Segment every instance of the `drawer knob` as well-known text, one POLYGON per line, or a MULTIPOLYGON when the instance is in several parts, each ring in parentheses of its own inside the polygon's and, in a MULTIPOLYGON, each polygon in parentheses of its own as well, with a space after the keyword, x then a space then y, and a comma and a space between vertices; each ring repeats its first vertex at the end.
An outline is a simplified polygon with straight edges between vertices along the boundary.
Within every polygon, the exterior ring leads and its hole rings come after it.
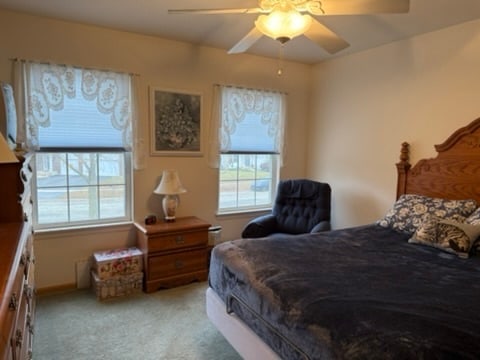
POLYGON ((34 334, 34 327, 32 319, 32 317, 29 313, 27 316, 27 325, 29 333, 32 335, 34 334))
POLYGON ((174 264, 176 269, 180 269, 184 267, 184 263, 180 260, 175 260, 174 264))
POLYGON ((24 254, 23 253, 20 259, 20 264, 21 266, 25 266, 27 262, 27 256, 24 254))
POLYGON ((22 331, 19 329, 17 329, 15 337, 15 345, 20 348, 22 346, 23 338, 22 331))
POLYGON ((176 244, 181 244, 185 243, 184 236, 180 235, 176 236, 175 240, 176 244))
POLYGON ((35 292, 33 287, 28 285, 26 282, 24 285, 24 292, 26 297, 29 301, 34 298, 34 294, 35 292))
POLYGON ((9 306, 9 310, 14 311, 16 310, 18 306, 18 302, 17 299, 16 294, 12 294, 11 298, 10 299, 9 306))

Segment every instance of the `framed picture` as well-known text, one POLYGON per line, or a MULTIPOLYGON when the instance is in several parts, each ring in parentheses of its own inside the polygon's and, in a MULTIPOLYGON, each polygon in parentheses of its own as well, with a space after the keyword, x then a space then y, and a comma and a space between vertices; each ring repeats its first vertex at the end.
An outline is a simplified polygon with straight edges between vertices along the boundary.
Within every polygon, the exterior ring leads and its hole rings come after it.
POLYGON ((201 114, 202 106, 202 98, 200 94, 196 93, 190 93, 173 90, 164 90, 151 87, 150 92, 151 140, 151 151, 152 155, 166 156, 202 156, 201 134, 202 130, 201 114))

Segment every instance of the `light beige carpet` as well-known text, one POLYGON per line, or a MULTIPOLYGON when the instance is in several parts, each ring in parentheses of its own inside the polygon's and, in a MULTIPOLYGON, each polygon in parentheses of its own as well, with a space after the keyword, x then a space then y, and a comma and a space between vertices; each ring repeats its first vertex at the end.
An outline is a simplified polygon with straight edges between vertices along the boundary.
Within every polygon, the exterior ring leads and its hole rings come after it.
POLYGON ((81 290, 37 297, 37 301, 33 359, 38 360, 128 360, 132 359, 153 360, 182 360, 237 360, 241 358, 210 322, 205 313, 205 294, 207 283, 201 282, 172 289, 162 290, 149 294, 144 293, 99 303, 91 290, 81 290))

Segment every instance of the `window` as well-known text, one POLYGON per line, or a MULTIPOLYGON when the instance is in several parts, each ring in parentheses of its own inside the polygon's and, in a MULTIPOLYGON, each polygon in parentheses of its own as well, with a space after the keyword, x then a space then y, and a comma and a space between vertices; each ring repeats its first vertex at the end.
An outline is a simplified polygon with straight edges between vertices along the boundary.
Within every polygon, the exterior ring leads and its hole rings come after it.
POLYGON ((122 152, 83 152, 79 153, 61 152, 36 152, 36 159, 36 210, 36 222, 39 227, 48 227, 55 224, 92 223, 128 219, 128 202, 127 191, 130 187, 126 170, 129 168, 128 156, 122 152))
POLYGON ((272 169, 276 169, 276 156, 267 154, 222 154, 221 158, 219 182, 220 187, 219 196, 219 209, 224 210, 234 209, 263 208, 271 207, 273 190, 275 190, 276 178, 272 173, 272 169))
POLYGON ((278 181, 278 175, 281 159, 283 140, 284 114, 285 99, 284 95, 276 92, 237 88, 233 87, 219 86, 216 90, 217 101, 219 112, 218 126, 219 132, 218 140, 219 196, 218 207, 219 213, 265 209, 271 207, 274 197, 278 181))
POLYGON ((132 103, 131 80, 129 75, 111 72, 76 68, 60 65, 43 64, 24 62, 22 66, 23 83, 27 84, 24 89, 26 124, 18 124, 24 134, 25 148, 35 153, 33 188, 34 206, 34 228, 39 229, 46 229, 84 225, 116 223, 131 220, 131 188, 132 170, 131 161, 132 103))

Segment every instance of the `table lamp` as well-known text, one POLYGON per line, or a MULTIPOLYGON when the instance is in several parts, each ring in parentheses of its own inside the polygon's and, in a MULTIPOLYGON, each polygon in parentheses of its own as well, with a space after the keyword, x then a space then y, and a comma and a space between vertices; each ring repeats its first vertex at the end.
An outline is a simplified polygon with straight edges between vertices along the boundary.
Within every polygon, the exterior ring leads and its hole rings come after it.
POLYGON ((165 221, 170 222, 175 221, 175 216, 178 205, 178 194, 185 193, 186 189, 182 185, 179 178, 177 170, 172 169, 168 169, 163 171, 160 183, 154 191, 155 194, 165 195, 162 201, 162 205, 164 213, 164 217, 165 221))

